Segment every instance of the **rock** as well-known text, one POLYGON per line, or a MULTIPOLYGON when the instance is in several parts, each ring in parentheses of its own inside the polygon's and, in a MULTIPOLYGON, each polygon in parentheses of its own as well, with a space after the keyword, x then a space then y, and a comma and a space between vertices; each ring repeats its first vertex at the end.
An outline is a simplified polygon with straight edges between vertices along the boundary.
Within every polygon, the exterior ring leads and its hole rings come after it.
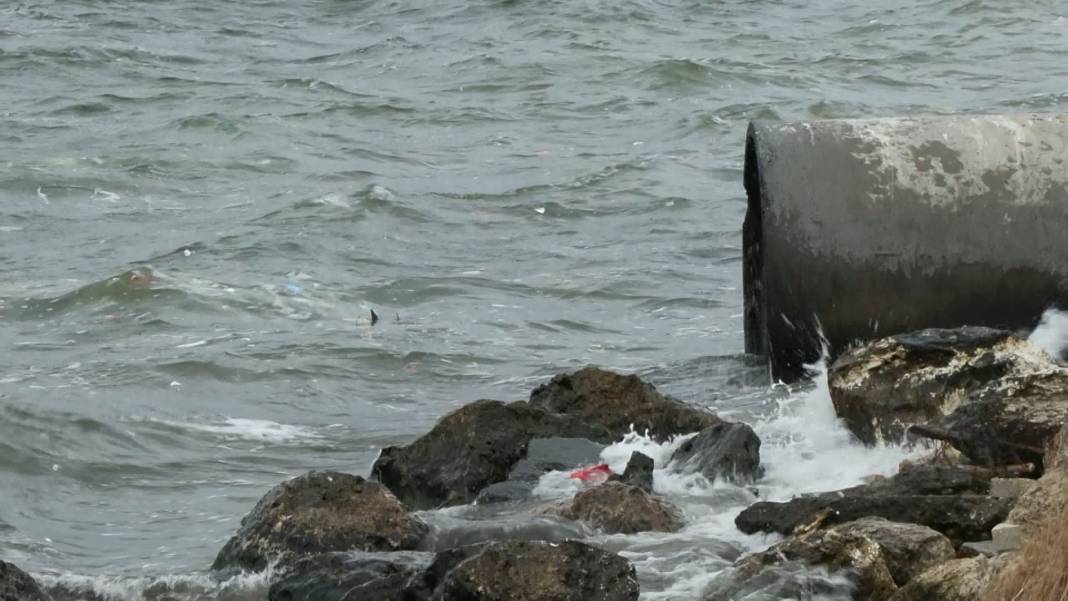
POLYGON ((633 566, 624 558, 577 541, 567 541, 557 544, 534 542, 505 542, 488 545, 479 553, 461 562, 448 572, 441 587, 441 601, 637 601, 640 588, 633 566))
POLYGON ((29 575, 11 563, 0 561, 0 601, 50 601, 50 597, 44 593, 38 583, 29 575))
POLYGON ((989 579, 991 571, 991 562, 984 555, 968 558, 951 560, 931 568, 913 579, 894 594, 889 601, 979 601, 989 579))
POLYGON ((872 538, 844 527, 817 530, 779 543, 762 552, 749 555, 736 562, 731 570, 716 579, 705 593, 704 601, 730 601, 752 598, 768 599, 787 598, 838 598, 847 591, 855 601, 886 601, 897 589, 883 551, 872 538), (834 572, 840 572, 848 580, 843 583, 824 570, 813 569, 813 566, 834 572))
POLYGON ((607 444, 617 441, 633 429, 662 442, 676 435, 697 432, 721 422, 719 418, 705 409, 690 405, 660 393, 651 385, 632 375, 626 376, 594 367, 588 367, 572 373, 555 376, 550 382, 535 389, 530 396, 530 403, 533 407, 557 414, 566 415, 601 429, 601 436, 588 436, 593 440, 607 444))
POLYGON ((410 514, 391 492, 379 483, 367 481, 362 477, 331 471, 313 471, 280 484, 270 490, 242 520, 238 533, 228 541, 216 558, 212 569, 235 567, 260 571, 274 558, 292 555, 302 555, 338 551, 392 551, 416 548, 429 529, 424 522, 410 514))
POLYGON ((379 601, 404 601, 409 581, 424 567, 414 558, 407 558, 407 562, 395 557, 372 556, 350 553, 328 553, 303 557, 280 569, 284 575, 271 583, 268 596, 269 601, 362 601, 372 599, 379 601))
POLYGON ((1068 470, 1059 469, 1046 472, 1027 492, 1017 499, 1006 520, 1011 523, 1020 525, 1025 531, 1030 531, 1036 526, 1042 523, 1047 516, 1055 514, 1060 508, 1068 507, 1068 470))
POLYGON ((603 430, 569 418, 554 415, 521 401, 507 404, 498 401, 482 400, 467 405, 443 417, 430 432, 406 446, 384 448, 372 468, 372 474, 411 508, 421 510, 468 503, 475 499, 481 490, 494 483, 505 481, 514 465, 526 456, 529 443, 534 437, 572 437, 597 439, 605 437, 603 430))
POLYGON ((673 470, 685 473, 700 472, 709 482, 713 482, 721 476, 738 485, 750 484, 759 478, 761 473, 759 450, 761 442, 750 426, 740 423, 721 422, 703 430, 696 436, 683 443, 673 454, 670 461, 673 470))
POLYGON ((451 570, 464 561, 480 553, 488 547, 489 542, 462 546, 441 551, 436 554, 429 566, 411 580, 406 592, 407 596, 404 601, 442 601, 442 589, 447 576, 451 570))
POLYGON ((893 522, 876 518, 868 518, 794 536, 764 551, 742 558, 725 577, 717 579, 706 594, 706 601, 724 601, 743 598, 759 590, 761 598, 824 598, 799 594, 790 587, 803 587, 808 594, 819 593, 827 597, 846 593, 846 588, 857 601, 885 600, 901 586, 918 574, 953 557, 954 549, 946 538, 933 530, 918 525, 893 522), (849 586, 842 586, 840 579, 844 574, 849 586), (821 572, 812 567, 824 568, 832 573, 821 572), (833 573, 839 573, 839 580, 833 577, 833 573))
POLYGON ((1045 371, 1003 377, 972 393, 966 400, 943 420, 944 429, 953 437, 950 442, 975 464, 1002 465, 1030 462, 1041 464, 1047 446, 1068 420, 1068 369, 1051 364, 1045 371))
POLYGON ((1035 480, 1027 478, 993 478, 991 481, 991 487, 990 494, 995 497, 1016 499, 1026 493, 1031 487, 1035 485, 1035 480))
POLYGON ((1043 351, 1009 332, 981 327, 965 327, 957 330, 931 329, 884 338, 847 351, 836 359, 827 372, 830 394, 837 414, 861 442, 870 445, 887 442, 896 443, 903 440, 905 428, 910 425, 937 422, 954 410, 974 391, 986 384, 1010 374, 1032 371, 1036 366, 1052 365, 1052 361, 1043 351))
POLYGON ((598 462, 604 446, 586 439, 553 437, 532 439, 528 446, 526 456, 512 467, 505 481, 492 484, 480 491, 475 499, 476 504, 481 504, 522 501, 528 499, 537 485, 541 476, 550 471, 565 471, 598 462))
POLYGON ((636 487, 648 493, 652 493, 653 489, 653 482, 654 460, 650 457, 640 452, 634 451, 631 455, 625 468, 623 474, 614 474, 610 476, 609 481, 618 482, 636 487))
POLYGON ((876 542, 881 549, 887 566, 896 585, 903 585, 922 572, 955 557, 954 545, 942 534, 922 525, 889 521, 881 518, 863 518, 842 525, 835 528, 864 535, 876 542))
POLYGON ((1044 466, 1047 471, 1062 470, 1068 471, 1068 421, 1061 428, 1059 432, 1051 441, 1045 452, 1044 459, 1044 466))
POLYGON ((654 496, 639 487, 616 482, 607 483, 579 492, 568 506, 559 511, 560 515, 569 519, 579 520, 611 534, 631 534, 647 531, 672 532, 679 530, 683 524, 680 511, 665 500, 654 496))
POLYGON ((829 525, 869 517, 881 517, 892 521, 921 524, 944 534, 956 545, 965 541, 988 538, 992 527, 1004 520, 1011 506, 1011 500, 975 495, 927 495, 875 497, 856 496, 834 499, 822 496, 796 498, 785 503, 759 502, 744 510, 734 521, 741 532, 750 533, 761 531, 788 534, 801 525, 808 524, 819 515, 826 514, 825 524, 829 525))
POLYGON ((818 516, 826 513, 825 524, 830 525, 871 516, 927 526, 946 535, 956 544, 969 540, 989 539, 990 529, 1005 518, 1012 503, 1010 499, 997 499, 985 495, 989 490, 989 477, 972 470, 949 466, 921 465, 882 480, 833 492, 798 497, 786 502, 758 502, 741 512, 734 523, 746 534, 760 531, 790 534, 798 527, 810 523, 818 516))

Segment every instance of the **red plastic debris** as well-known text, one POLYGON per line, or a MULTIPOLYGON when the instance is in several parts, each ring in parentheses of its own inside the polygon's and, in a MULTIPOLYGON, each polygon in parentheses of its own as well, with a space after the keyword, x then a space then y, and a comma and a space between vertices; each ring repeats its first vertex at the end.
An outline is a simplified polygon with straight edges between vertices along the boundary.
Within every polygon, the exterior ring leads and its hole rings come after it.
POLYGON ((607 480, 613 473, 607 463, 603 463, 579 469, 570 473, 570 478, 579 480, 586 482, 598 483, 607 480))

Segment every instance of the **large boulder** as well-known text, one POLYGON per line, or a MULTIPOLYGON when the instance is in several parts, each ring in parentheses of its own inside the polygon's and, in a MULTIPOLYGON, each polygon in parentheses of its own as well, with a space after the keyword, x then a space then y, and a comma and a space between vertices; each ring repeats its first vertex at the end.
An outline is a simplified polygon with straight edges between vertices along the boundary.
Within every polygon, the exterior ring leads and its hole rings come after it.
POLYGON ((741 512, 734 522, 745 534, 762 531, 790 534, 798 528, 819 520, 828 525, 851 521, 866 517, 881 517, 892 521, 921 524, 943 533, 956 544, 966 541, 987 539, 992 527, 1005 519, 1013 500, 990 497, 985 494, 989 489, 989 480, 970 470, 951 467, 927 465, 915 467, 892 477, 838 491, 797 497, 785 502, 757 502, 741 512))
POLYGON ((761 443, 754 431, 747 424, 721 422, 703 430, 696 436, 684 442, 673 454, 669 463, 674 471, 685 473, 699 472, 710 482, 714 482, 719 476, 739 485, 750 484, 759 478, 761 473, 759 449, 761 443))
POLYGON ((890 597, 889 601, 979 601, 985 589, 991 573, 991 563, 984 555, 975 557, 951 560, 933 567, 914 578, 890 597))
POLYGON ((37 582, 29 575, 11 563, 0 561, 0 601, 50 601, 50 597, 45 593, 37 582))
POLYGON ((278 568, 282 575, 271 583, 268 594, 269 601, 363 601, 372 599, 376 601, 404 601, 409 582, 424 566, 413 558, 400 558, 347 553, 328 553, 302 557, 292 563, 278 568))
POLYGON ((868 518, 838 525, 825 530, 813 530, 794 536, 763 551, 745 557, 736 562, 732 569, 714 581, 706 594, 705 601, 728 601, 759 592, 762 598, 802 597, 796 589, 825 596, 848 594, 858 601, 879 601, 887 599, 902 585, 918 574, 953 557, 953 547, 945 537, 925 527, 873 518, 868 518))
POLYGON ((555 544, 536 542, 506 542, 490 544, 475 555, 464 560, 447 572, 441 587, 441 601, 637 601, 639 594, 639 586, 633 566, 620 556, 577 541, 566 541, 555 544))
POLYGON ((680 511, 664 499, 655 496, 638 487, 618 482, 609 482, 579 492, 574 498, 571 503, 559 511, 560 515, 569 519, 579 520, 611 534, 631 534, 647 531, 674 532, 680 529, 683 524, 680 511))
POLYGON ((530 397, 530 406, 550 412, 569 416, 601 430, 600 436, 589 438, 608 444, 621 438, 633 429, 662 442, 676 435, 696 432, 720 423, 720 419, 707 410, 683 402, 658 392, 655 387, 632 375, 623 375, 593 367, 588 367, 572 373, 559 375, 533 391, 530 397))
POLYGON ((526 456, 530 441, 536 437, 552 437, 603 438, 604 431, 577 420, 555 415, 521 401, 506 404, 498 401, 482 400, 467 405, 445 416, 426 434, 408 445, 385 447, 372 467, 372 474, 410 507, 414 509, 429 509, 468 503, 474 500, 481 490, 494 483, 505 481, 514 465, 526 456))
POLYGON ((1051 366, 1044 371, 1008 376, 992 382, 974 392, 958 407, 944 419, 944 428, 950 436, 948 440, 975 464, 1000 465, 1029 462, 1041 464, 1046 448, 1068 420, 1068 370, 1059 366, 1051 366))
POLYGON ((1053 366, 1051 358, 1036 346, 1005 331, 979 327, 965 327, 958 329, 930 329, 883 338, 847 351, 837 358, 828 370, 828 380, 832 402, 838 415, 859 440, 869 445, 884 442, 900 442, 908 425, 937 422, 960 406, 969 395, 988 383, 1012 374, 1030 373, 1053 366))
POLYGON ((242 520, 240 529, 220 551, 213 565, 213 570, 234 567, 261 571, 272 559, 292 556, 339 551, 396 551, 416 548, 429 529, 422 520, 411 515, 402 503, 383 485, 353 475, 329 471, 313 471, 282 483, 270 490, 242 520))

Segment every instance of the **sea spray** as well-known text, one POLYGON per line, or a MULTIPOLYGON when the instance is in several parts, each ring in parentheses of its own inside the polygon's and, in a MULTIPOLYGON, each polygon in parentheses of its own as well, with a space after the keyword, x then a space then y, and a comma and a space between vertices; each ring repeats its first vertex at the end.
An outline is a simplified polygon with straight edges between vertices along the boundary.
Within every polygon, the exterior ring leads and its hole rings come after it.
POLYGON ((1029 336, 1028 341, 1040 347, 1053 357, 1059 359, 1063 358, 1063 354, 1068 347, 1068 312, 1050 308, 1043 313, 1039 323, 1029 336))

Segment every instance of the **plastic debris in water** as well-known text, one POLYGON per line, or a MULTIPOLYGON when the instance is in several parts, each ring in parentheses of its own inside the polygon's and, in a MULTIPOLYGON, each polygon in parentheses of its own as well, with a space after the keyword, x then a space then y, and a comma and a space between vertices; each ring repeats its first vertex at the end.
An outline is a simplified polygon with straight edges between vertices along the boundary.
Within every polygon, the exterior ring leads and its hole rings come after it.
POLYGON ((578 469, 570 473, 570 478, 593 484, 600 484, 607 480, 613 473, 607 463, 604 463, 578 469))
POLYGON ((372 308, 371 313, 371 320, 370 322, 373 327, 379 320, 378 316, 372 308))
POLYGON ((282 287, 283 291, 289 294, 294 295, 299 295, 303 293, 303 288, 297 284, 291 283, 285 283, 282 287))

